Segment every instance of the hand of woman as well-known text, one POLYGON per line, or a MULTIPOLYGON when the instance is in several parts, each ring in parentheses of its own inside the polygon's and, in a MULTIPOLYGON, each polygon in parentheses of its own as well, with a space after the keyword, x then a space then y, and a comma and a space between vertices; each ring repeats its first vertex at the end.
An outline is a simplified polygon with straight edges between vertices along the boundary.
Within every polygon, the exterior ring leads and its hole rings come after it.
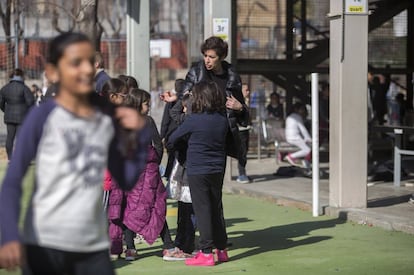
POLYGON ((0 268, 4 268, 8 270, 8 271, 12 271, 21 266, 22 266, 24 260, 23 253, 23 249, 21 243, 17 241, 14 241, 7 243, 3 246, 0 249, 0 268))
POLYGON ((115 116, 119 122, 122 127, 128 130, 138 130, 143 129, 146 123, 146 119, 143 116, 138 113, 138 111, 131 108, 125 107, 119 107, 116 109, 115 116))
POLYGON ((176 93, 174 93, 170 91, 167 91, 165 92, 160 95, 160 99, 165 102, 173 102, 177 101, 178 98, 176 93))
POLYGON ((227 97, 226 106, 226 108, 231 109, 237 111, 241 111, 243 109, 243 105, 233 96, 229 96, 231 97, 227 97))

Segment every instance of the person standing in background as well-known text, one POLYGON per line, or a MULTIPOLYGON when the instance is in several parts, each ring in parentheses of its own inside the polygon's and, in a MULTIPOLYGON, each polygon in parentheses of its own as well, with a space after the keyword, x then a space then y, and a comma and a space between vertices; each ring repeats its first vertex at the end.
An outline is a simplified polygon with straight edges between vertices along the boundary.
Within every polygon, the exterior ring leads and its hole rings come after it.
MULTIPOLYGON (((238 165, 239 175, 237 179, 238 184, 239 183, 249 183, 250 181, 249 177, 247 175, 246 170, 247 158, 247 154, 249 147, 249 137, 250 125, 245 126, 239 125, 239 133, 241 145, 240 156, 238 159, 238 165)), ((248 100, 250 96, 250 92, 248 84, 244 83, 242 85, 242 91, 245 102, 248 102, 248 100)))
MULTIPOLYGON (((169 137, 179 125, 172 119, 170 115, 170 111, 174 106, 177 102, 167 102, 165 105, 161 125, 161 134, 160 134, 164 144, 168 142, 169 137)), ((163 176, 169 179, 173 165, 175 157, 175 151, 171 151, 167 150, 168 159, 165 171, 163 176)), ((177 79, 175 82, 175 88, 172 92, 176 93, 176 91, 181 91, 184 85, 185 81, 182 79, 177 79)))
POLYGON ((96 84, 95 89, 98 94, 100 94, 102 90, 103 85, 110 79, 110 76, 105 72, 104 67, 104 60, 102 55, 100 52, 96 52, 95 55, 95 67, 96 71, 95 78, 95 82, 96 84))
POLYGON ((24 119, 29 109, 35 102, 35 98, 29 87, 24 84, 24 74, 23 70, 16 68, 10 75, 10 82, 0 90, 0 108, 4 113, 4 122, 7 126, 6 151, 10 161, 12 154, 14 141, 18 130, 24 119))

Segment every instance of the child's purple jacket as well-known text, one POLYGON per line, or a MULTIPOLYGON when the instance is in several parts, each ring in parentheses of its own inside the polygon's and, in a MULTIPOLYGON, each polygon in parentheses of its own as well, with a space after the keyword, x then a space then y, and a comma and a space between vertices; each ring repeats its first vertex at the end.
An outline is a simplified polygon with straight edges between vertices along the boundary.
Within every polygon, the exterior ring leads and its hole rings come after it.
POLYGON ((158 237, 164 225, 166 216, 166 202, 167 194, 159 172, 158 155, 151 145, 148 151, 147 163, 136 185, 131 191, 127 192, 122 191, 113 181, 109 200, 108 217, 110 221, 109 232, 112 243, 112 251, 114 255, 122 252, 122 225, 124 225, 133 231, 143 236, 148 244, 153 244, 158 237))

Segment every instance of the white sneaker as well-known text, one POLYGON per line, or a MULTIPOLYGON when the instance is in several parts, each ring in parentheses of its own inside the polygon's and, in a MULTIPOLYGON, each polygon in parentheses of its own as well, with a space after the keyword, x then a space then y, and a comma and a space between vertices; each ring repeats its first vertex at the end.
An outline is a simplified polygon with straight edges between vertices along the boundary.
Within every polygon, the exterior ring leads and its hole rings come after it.
POLYGON ((245 175, 242 175, 238 177, 236 181, 239 183, 241 183, 245 184, 250 182, 249 178, 245 175))

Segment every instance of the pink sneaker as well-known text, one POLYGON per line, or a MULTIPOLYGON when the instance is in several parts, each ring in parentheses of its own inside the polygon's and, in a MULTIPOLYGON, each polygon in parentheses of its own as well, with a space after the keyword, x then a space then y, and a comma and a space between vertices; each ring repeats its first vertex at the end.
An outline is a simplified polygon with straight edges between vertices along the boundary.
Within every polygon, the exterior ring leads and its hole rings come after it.
POLYGON ((290 156, 292 155, 288 154, 284 159, 293 166, 298 166, 297 162, 296 164, 296 159, 290 156))
POLYGON ((218 261, 221 262, 228 262, 229 260, 229 259, 228 255, 227 250, 222 250, 216 249, 216 253, 218 261))
POLYGON ((201 250, 200 252, 198 252, 194 258, 187 259, 185 260, 185 264, 189 266, 213 266, 215 265, 213 253, 208 254, 204 254, 201 250))

